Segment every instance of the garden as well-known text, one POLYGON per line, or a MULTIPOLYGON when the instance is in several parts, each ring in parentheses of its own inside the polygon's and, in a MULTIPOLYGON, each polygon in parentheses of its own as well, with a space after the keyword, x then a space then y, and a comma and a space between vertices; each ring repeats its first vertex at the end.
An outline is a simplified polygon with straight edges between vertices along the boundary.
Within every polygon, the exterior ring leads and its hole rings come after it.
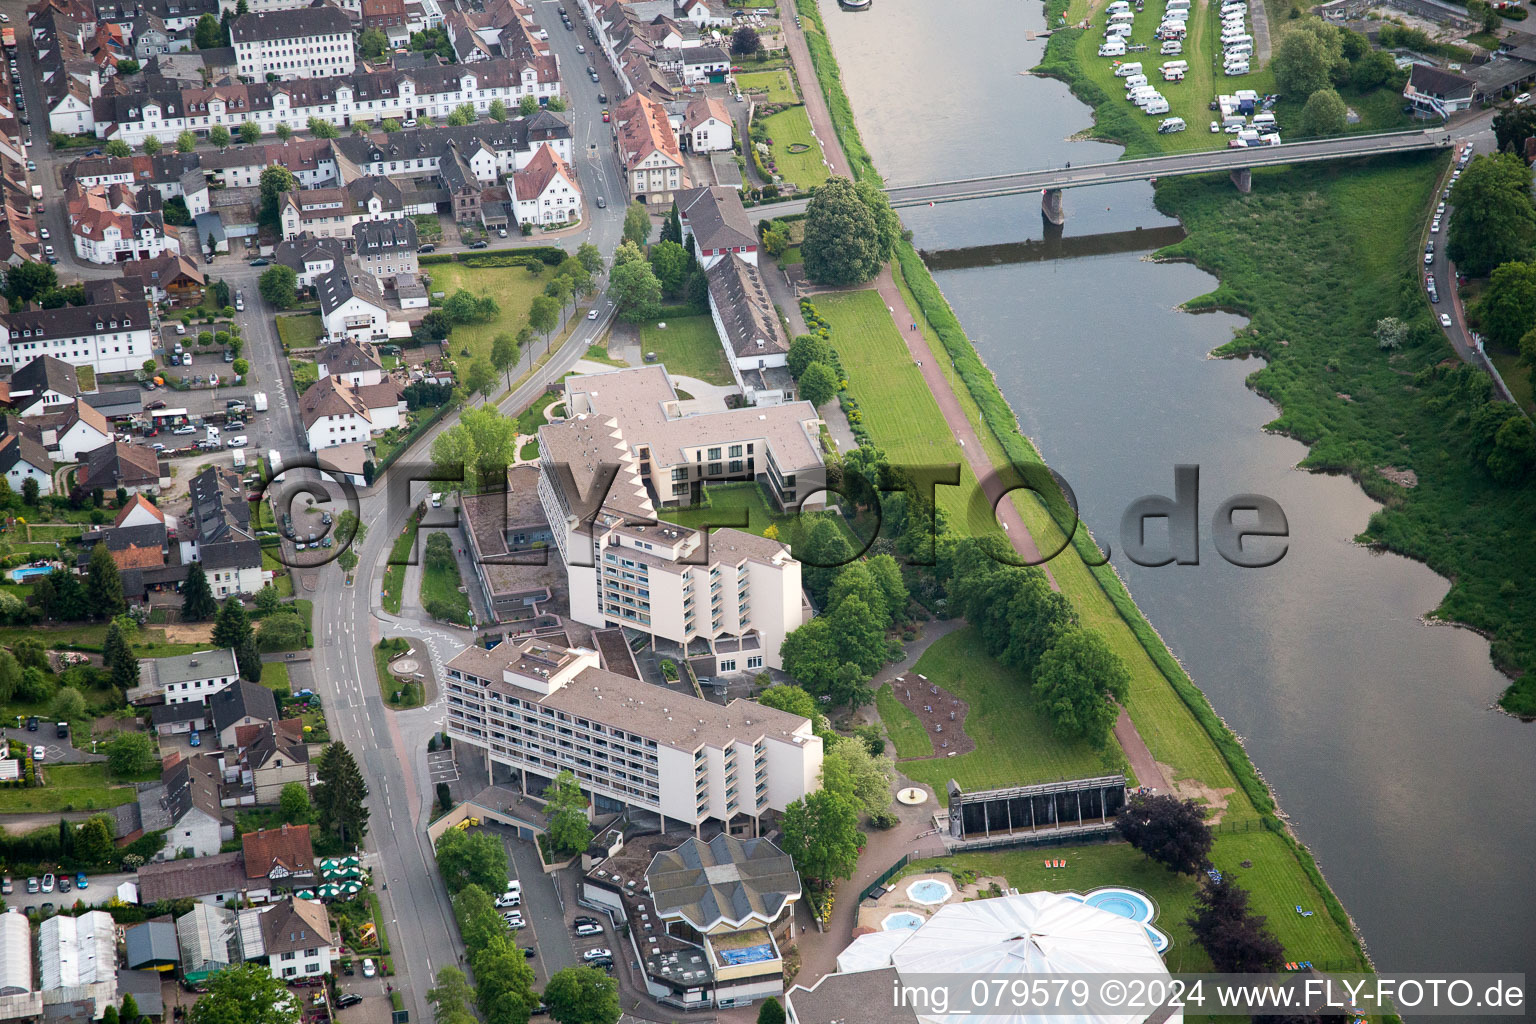
POLYGON ((665 366, 670 374, 691 377, 713 384, 727 386, 733 382, 723 345, 710 315, 690 315, 658 322, 653 321, 641 324, 641 351, 646 358, 655 353, 655 362, 665 366))
POLYGON ((752 127, 753 140, 769 146, 769 156, 762 160, 767 173, 776 174, 802 191, 810 190, 826 181, 828 174, 820 146, 812 133, 809 118, 803 106, 796 105, 754 120, 752 127))
POLYGON ((528 311, 534 296, 542 295, 549 276, 538 262, 531 266, 473 267, 457 262, 441 262, 423 268, 423 274, 431 276, 430 292, 451 295, 462 289, 477 297, 493 297, 499 310, 494 317, 484 322, 455 324, 444 350, 451 345, 453 357, 469 361, 482 358, 489 362, 493 340, 498 334, 506 333, 515 337, 528 322, 528 311))
POLYGON ((432 531, 426 543, 420 587, 420 598, 423 609, 434 618, 466 626, 473 626, 473 616, 469 600, 464 588, 452 541, 446 532, 432 531))

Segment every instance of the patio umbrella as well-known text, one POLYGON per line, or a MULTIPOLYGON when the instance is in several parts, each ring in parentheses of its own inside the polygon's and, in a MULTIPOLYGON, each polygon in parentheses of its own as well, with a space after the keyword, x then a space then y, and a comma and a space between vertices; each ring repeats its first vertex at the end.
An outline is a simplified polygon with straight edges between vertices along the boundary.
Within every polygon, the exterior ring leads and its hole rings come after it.
POLYGON ((295 897, 302 899, 314 899, 315 893, 311 890, 306 890, 301 890, 295 893, 295 897))
POLYGON ((342 860, 342 866, 355 867, 360 866, 360 859, 355 856, 348 856, 342 860))
POLYGON ((360 892, 363 886, 356 882, 349 882, 343 887, 343 891, 348 895, 354 895, 360 892))

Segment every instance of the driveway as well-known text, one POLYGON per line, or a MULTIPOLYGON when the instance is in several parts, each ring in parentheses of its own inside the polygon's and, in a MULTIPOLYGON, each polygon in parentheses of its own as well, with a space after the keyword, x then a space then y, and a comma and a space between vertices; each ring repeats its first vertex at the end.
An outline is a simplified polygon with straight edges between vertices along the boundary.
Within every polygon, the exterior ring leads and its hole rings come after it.
POLYGON ((42 745, 45 749, 44 767, 50 764, 105 762, 105 755, 79 750, 73 746, 72 737, 57 738, 54 722, 42 721, 37 732, 30 732, 24 728, 7 727, 2 730, 7 739, 12 739, 32 747, 42 745))

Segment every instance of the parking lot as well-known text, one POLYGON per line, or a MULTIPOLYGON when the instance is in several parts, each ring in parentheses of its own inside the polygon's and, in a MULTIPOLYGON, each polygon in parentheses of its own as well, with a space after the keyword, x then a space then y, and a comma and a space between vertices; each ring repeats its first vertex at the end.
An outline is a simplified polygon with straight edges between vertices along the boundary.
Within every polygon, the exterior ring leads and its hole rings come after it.
POLYGON ((6 738, 25 744, 29 748, 44 747, 43 763, 80 763, 106 760, 105 756, 77 749, 72 744, 71 737, 58 738, 56 722, 40 719, 37 731, 28 731, 23 723, 22 728, 8 727, 1 730, 6 738))

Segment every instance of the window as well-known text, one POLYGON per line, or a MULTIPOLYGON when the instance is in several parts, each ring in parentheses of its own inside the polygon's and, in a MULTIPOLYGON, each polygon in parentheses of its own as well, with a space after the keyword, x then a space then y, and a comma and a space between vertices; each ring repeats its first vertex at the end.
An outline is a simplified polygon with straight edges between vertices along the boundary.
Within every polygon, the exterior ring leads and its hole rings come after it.
POLYGON ((763 660, 762 656, 752 656, 747 659, 747 669, 754 669, 761 668, 763 664, 763 660))
POLYGON ((735 659, 726 659, 721 661, 720 662, 720 670, 722 673, 727 672, 732 672, 736 670, 736 663, 735 659))

